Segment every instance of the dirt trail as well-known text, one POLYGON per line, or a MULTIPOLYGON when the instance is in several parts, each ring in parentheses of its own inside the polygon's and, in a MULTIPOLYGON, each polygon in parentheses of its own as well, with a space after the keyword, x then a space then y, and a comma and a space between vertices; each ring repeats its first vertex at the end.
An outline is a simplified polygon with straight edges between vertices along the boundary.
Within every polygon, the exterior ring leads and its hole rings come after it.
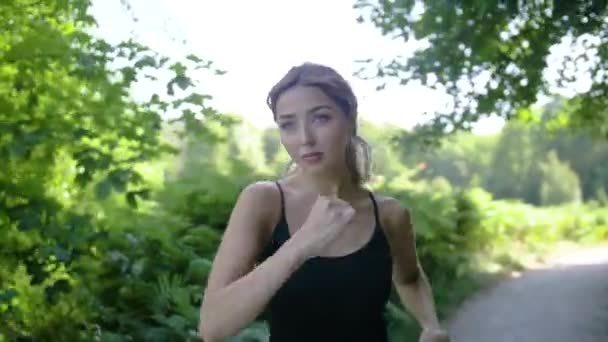
POLYGON ((554 257, 546 267, 527 271, 518 277, 510 279, 479 293, 464 304, 447 324, 453 342, 608 342, 608 246, 601 246, 554 257))

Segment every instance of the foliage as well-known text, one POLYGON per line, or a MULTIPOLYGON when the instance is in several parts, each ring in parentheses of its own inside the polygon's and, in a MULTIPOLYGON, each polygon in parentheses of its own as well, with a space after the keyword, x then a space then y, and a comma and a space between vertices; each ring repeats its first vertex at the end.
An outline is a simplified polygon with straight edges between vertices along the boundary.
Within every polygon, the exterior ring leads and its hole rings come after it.
POLYGON ((501 132, 499 140, 492 156, 491 168, 491 172, 488 176, 484 185, 491 191, 498 194, 503 198, 521 198, 530 203, 538 203, 538 187, 539 179, 537 163, 531 162, 532 161, 538 160, 536 146, 534 139, 538 137, 531 133, 532 128, 528 125, 514 122, 509 125, 501 132))
MULTIPOLYGON (((578 181, 573 180, 569 186, 571 199, 577 201, 579 191, 582 200, 598 200, 608 186, 608 142, 594 141, 588 134, 571 132, 567 129, 555 129, 547 127, 546 122, 526 123, 519 120, 511 120, 500 133, 494 135, 480 136, 462 132, 445 139, 446 143, 439 148, 422 150, 409 146, 400 146, 393 152, 399 154, 403 163, 411 168, 422 166, 420 171, 415 175, 416 179, 430 180, 440 177, 447 179, 453 186, 461 188, 480 186, 491 193, 495 199, 518 199, 530 204, 543 205, 542 188, 547 186, 548 179, 556 170, 547 170, 542 167, 550 153, 554 153, 561 163, 567 164, 575 174, 564 179, 578 178, 578 181)), ((563 175, 553 177, 555 186, 565 186, 557 184, 563 175)))
POLYGON ((0 3, 0 17, 11 19, 2 21, 0 35, 0 176, 0 253, 1 335, 7 339, 86 340, 98 332, 107 338, 117 326, 106 326, 96 318, 104 317, 104 306, 98 303, 100 293, 95 291, 96 275, 103 277, 108 259, 123 263, 123 248, 151 247, 139 233, 133 241, 116 236, 115 225, 106 225, 102 204, 120 193, 123 203, 136 207, 150 195, 151 190, 139 169, 144 162, 156 159, 174 149, 159 140, 162 116, 167 111, 175 111, 187 131, 212 139, 213 135, 201 119, 222 123, 224 119, 205 103, 210 96, 190 91, 195 82, 188 76, 192 69, 215 71, 211 64, 192 54, 181 60, 171 60, 131 40, 113 45, 88 33, 95 21, 88 13, 90 2, 85 0, 55 1, 36 1, 17 0, 0 3), (169 75, 166 94, 153 94, 148 101, 136 102, 128 96, 132 84, 142 78, 156 80, 159 72, 169 75), (134 242, 135 246, 119 245, 128 241, 134 242))
POLYGON ((608 33, 607 6, 605 1, 588 0, 582 1, 548 1, 484 0, 445 2, 370 0, 356 0, 355 7, 361 13, 358 22, 371 22, 386 36, 409 44, 415 41, 423 45, 412 54, 399 55, 389 60, 363 60, 360 75, 365 78, 376 78, 382 81, 381 87, 392 78, 403 84, 416 80, 427 86, 446 92, 453 101, 452 106, 432 119, 431 124, 418 126, 418 131, 431 141, 442 133, 470 129, 480 118, 493 115, 508 119, 515 116, 520 109, 528 108, 537 101, 539 95, 552 95, 558 88, 576 87, 578 93, 570 101, 569 109, 556 118, 556 123, 573 127, 583 127, 604 138, 608 138, 607 94, 608 33), (558 44, 568 51, 565 56, 556 55, 558 44))
POLYGON ((570 167, 559 160, 555 151, 549 151, 545 162, 541 164, 542 178, 540 189, 540 200, 543 205, 554 205, 571 202, 581 202, 581 196, 580 183, 577 175, 570 167))
MULTIPOLYGON (((440 317, 445 318, 466 298, 488 283, 504 274, 525 269, 527 265, 544 261, 541 257, 560 241, 568 240, 586 243, 597 243, 608 239, 608 216, 605 207, 593 205, 566 205, 542 208, 510 201, 492 200, 491 195, 480 188, 438 193, 423 184, 403 184, 400 190, 384 187, 377 188, 381 192, 390 194, 399 199, 412 211, 419 257, 432 285, 440 317)), ((402 307, 394 294, 387 309, 393 341, 416 340, 420 330, 413 317, 402 307)))
POLYGON ((381 175, 384 177, 391 179, 407 172, 405 167, 402 162, 399 154, 394 152, 398 149, 392 137, 400 131, 398 128, 387 125, 374 125, 368 122, 362 121, 360 127, 359 134, 366 138, 371 145, 373 154, 372 159, 372 166, 374 174, 381 175))
POLYGON ((499 135, 483 136, 477 136, 470 134, 459 134, 446 138, 446 143, 439 148, 434 149, 420 150, 413 146, 408 145, 397 148, 395 153, 403 155, 402 163, 411 167, 421 165, 421 170, 416 176, 425 179, 433 179, 439 177, 447 179, 452 186, 464 188, 469 186, 486 185, 486 180, 492 176, 491 166, 498 149, 497 145, 503 136, 504 132, 499 135))

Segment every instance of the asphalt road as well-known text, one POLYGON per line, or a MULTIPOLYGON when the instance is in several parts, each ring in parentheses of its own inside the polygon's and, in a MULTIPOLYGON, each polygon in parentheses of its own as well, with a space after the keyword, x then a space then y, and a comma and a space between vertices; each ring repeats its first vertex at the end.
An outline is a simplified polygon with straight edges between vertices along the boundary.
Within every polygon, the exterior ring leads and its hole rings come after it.
POLYGON ((599 247, 578 251, 557 257, 544 268, 530 270, 479 293, 464 304, 447 324, 453 342, 608 342, 608 247, 599 247))

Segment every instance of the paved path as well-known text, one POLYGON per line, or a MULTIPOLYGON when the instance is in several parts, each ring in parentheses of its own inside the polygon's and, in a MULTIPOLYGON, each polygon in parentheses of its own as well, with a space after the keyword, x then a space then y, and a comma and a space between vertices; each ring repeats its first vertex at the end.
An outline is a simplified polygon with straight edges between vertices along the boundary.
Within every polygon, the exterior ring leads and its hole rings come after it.
POLYGON ((597 247, 557 257, 547 267, 528 271, 519 276, 500 283, 496 286, 481 292, 465 303, 456 313, 451 321, 446 324, 453 342, 608 342, 608 247, 597 247))

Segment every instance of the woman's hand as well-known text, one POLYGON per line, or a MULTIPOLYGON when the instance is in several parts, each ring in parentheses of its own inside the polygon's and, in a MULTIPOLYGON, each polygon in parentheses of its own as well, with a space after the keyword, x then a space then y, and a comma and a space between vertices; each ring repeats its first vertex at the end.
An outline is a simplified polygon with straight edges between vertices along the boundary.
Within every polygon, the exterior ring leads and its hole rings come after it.
POLYGON ((420 337, 419 342, 449 342, 450 340, 448 335, 446 331, 439 329, 424 329, 421 334, 420 337))
POLYGON ((322 254, 327 246, 337 238, 344 229, 351 221, 355 215, 355 211, 348 202, 342 200, 337 197, 337 184, 330 187, 327 195, 319 195, 312 208, 303 226, 294 234, 293 238, 294 242, 302 252, 305 258, 315 257, 322 254))

